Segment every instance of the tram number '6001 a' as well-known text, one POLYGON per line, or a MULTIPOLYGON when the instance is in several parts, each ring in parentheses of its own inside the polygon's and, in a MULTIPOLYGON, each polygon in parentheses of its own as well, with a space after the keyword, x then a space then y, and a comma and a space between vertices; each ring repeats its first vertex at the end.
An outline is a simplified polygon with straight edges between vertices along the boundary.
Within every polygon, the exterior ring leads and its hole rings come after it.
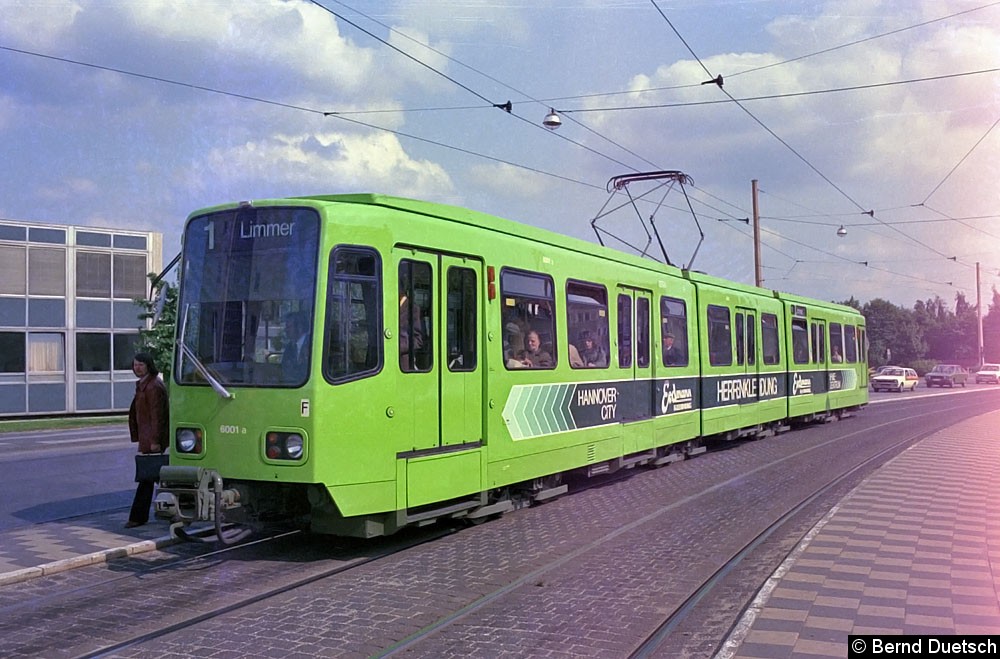
POLYGON ((234 425, 220 425, 219 430, 220 434, 247 434, 247 428, 234 425))

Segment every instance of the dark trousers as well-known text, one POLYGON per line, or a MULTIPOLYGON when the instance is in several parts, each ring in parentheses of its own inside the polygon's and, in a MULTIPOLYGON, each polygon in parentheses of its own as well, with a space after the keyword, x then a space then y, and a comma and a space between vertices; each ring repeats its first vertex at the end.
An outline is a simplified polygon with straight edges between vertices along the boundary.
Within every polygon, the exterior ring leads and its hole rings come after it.
POLYGON ((141 524, 145 524, 148 520, 154 492, 155 483, 152 481, 143 481, 138 483, 132 506, 130 512, 129 521, 141 524))

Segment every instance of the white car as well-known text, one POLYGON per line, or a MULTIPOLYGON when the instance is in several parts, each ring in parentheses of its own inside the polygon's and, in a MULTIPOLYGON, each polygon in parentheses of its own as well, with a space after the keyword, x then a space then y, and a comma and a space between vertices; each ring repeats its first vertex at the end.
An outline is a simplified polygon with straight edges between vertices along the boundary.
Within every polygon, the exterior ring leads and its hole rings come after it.
POLYGON ((988 364, 983 364, 982 368, 975 374, 976 383, 987 383, 1000 384, 1000 364, 988 364))
POLYGON ((914 369, 901 367, 891 367, 885 369, 878 375, 871 378, 871 386, 873 391, 894 391, 901 392, 907 389, 911 391, 915 390, 919 382, 919 377, 914 369))

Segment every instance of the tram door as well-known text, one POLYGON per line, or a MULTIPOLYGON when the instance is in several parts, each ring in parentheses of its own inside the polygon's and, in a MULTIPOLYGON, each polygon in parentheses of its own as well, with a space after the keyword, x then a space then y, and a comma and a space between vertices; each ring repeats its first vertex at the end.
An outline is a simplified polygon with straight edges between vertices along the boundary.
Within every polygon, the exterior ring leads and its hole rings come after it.
POLYGON ((406 446, 415 450, 480 441, 482 437, 482 370, 479 357, 481 318, 480 286, 482 267, 478 260, 402 248, 396 250, 398 320, 396 340, 398 346, 397 407, 396 414, 400 417, 399 432, 408 439, 406 446))
POLYGON ((654 414, 655 385, 652 375, 652 360, 651 329, 652 319, 651 306, 652 294, 648 291, 619 287, 617 304, 618 328, 617 366, 627 371, 627 376, 631 381, 624 384, 625 391, 618 396, 619 409, 617 416, 622 424, 623 448, 625 455, 651 448, 654 436, 652 419, 654 414))
MULTIPOLYGON (((757 357, 757 349, 756 310, 737 306, 735 316, 735 330, 736 370, 742 369, 744 377, 751 378, 759 385, 757 357)), ((759 422, 756 406, 747 408, 747 413, 741 412, 749 425, 759 422)), ((757 399, 748 402, 752 404, 759 402, 759 391, 756 385, 753 389, 757 393, 757 399)))

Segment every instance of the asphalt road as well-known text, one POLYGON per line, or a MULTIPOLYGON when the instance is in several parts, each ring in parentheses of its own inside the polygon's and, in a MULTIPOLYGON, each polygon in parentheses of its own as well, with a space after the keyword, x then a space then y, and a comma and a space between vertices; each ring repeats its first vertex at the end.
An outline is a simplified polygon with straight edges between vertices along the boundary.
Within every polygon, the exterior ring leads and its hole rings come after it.
POLYGON ((129 440, 127 426, 122 423, 79 429, 0 433, 0 530, 8 530, 22 526, 106 510, 129 506, 134 492, 134 448, 129 440))

